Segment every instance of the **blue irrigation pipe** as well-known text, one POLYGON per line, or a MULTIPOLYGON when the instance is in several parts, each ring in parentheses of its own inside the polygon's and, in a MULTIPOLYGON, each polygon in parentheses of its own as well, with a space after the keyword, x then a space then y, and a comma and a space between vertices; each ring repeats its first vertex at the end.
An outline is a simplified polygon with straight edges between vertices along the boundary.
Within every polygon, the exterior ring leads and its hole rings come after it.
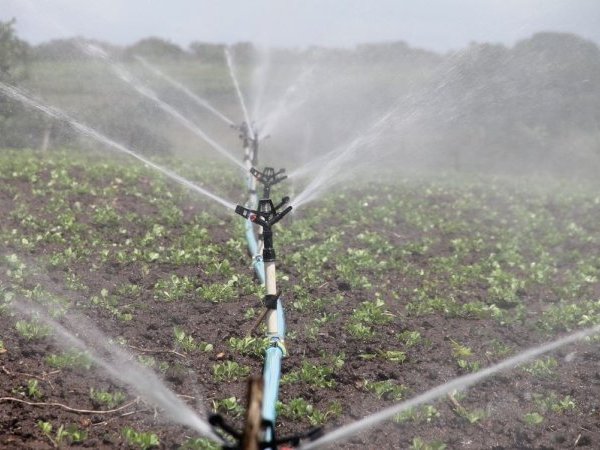
MULTIPOLYGON (((265 285, 265 278, 264 265, 255 232, 255 225, 249 220, 245 220, 245 231, 248 249, 249 252, 252 258, 252 264, 257 276, 260 281, 261 285, 265 285)), ((254 178, 248 170, 246 179, 249 196, 246 205, 249 209, 256 209, 258 204, 258 197, 256 191, 256 183, 254 178)), ((251 164, 247 164, 247 167, 252 167, 251 164)))

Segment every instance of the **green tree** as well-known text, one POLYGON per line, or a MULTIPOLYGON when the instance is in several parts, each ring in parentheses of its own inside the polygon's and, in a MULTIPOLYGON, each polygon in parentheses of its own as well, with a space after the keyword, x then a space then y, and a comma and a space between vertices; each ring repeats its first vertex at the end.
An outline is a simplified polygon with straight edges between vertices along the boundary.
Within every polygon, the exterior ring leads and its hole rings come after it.
POLYGON ((4 81, 13 82, 21 78, 25 75, 25 65, 29 47, 27 43, 17 37, 14 29, 15 19, 5 22, 0 21, 0 80, 4 81))
POLYGON ((225 44, 217 44, 201 42, 193 42, 188 46, 192 54, 200 59, 201 61, 215 63, 223 63, 224 58, 224 54, 225 44))
MULTIPOLYGON (((0 21, 0 82, 15 84, 26 76, 26 69, 29 51, 29 45, 24 41, 18 38, 14 29, 15 19, 5 22, 0 21)), ((24 126, 31 122, 31 114, 27 115, 22 105, 0 94, 0 147, 5 146, 15 147, 26 146, 32 131, 24 126)))
POLYGON ((131 57, 135 55, 151 58, 169 58, 176 59, 186 57, 186 52, 181 47, 166 40, 155 37, 150 37, 141 40, 126 48, 126 56, 131 57))

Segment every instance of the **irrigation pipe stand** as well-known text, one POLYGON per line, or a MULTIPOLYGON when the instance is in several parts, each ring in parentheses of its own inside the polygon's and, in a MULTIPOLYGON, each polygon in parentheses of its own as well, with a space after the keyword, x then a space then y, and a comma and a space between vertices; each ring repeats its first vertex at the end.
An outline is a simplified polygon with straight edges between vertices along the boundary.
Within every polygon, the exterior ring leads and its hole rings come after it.
MULTIPOLYGON (((265 318, 267 329, 267 333, 270 343, 265 353, 265 361, 263 373, 264 383, 263 393, 262 414, 263 420, 268 423, 274 424, 276 416, 275 408, 278 395, 281 366, 281 360, 286 355, 285 342, 285 326, 283 318, 283 311, 279 300, 280 294, 277 290, 276 277, 276 255, 273 242, 273 234, 272 227, 292 210, 291 206, 284 207, 290 199, 286 197, 276 207, 270 199, 259 200, 258 209, 254 210, 237 205, 235 212, 245 218, 250 222, 258 225, 262 228, 263 242, 263 248, 262 255, 264 263, 266 294, 264 298, 264 303, 266 310, 265 318)), ((271 442, 274 438, 272 424, 265 432, 265 442, 271 442)))

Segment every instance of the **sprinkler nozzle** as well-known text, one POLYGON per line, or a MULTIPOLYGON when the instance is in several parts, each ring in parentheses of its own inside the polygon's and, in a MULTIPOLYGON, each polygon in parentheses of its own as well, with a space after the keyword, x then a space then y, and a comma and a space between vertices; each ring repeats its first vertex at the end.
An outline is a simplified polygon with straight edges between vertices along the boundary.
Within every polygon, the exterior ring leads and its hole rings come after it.
POLYGON ((237 205, 235 209, 235 213, 240 215, 244 217, 244 218, 248 218, 247 215, 247 209, 240 205, 237 205))
POLYGON ((273 225, 279 221, 292 210, 292 206, 291 205, 289 206, 281 212, 276 214, 270 221, 269 219, 269 225, 273 225))
MULTIPOLYGON (((275 205, 275 210, 278 210, 285 205, 290 202, 290 197, 288 196, 284 196, 286 197, 283 197, 281 202, 276 206, 275 205)), ((284 213, 287 214, 287 213, 288 212, 284 213)))

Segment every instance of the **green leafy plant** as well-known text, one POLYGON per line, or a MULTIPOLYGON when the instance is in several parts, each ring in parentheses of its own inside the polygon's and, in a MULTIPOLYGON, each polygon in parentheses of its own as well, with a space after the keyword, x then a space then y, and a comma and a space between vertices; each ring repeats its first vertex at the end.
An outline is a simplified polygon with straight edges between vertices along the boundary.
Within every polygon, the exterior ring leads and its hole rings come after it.
POLYGON ((397 384, 394 380, 390 380, 376 381, 364 380, 364 386, 366 390, 375 394, 377 398, 381 399, 390 400, 398 400, 402 399, 408 390, 408 388, 401 384, 397 384))
POLYGON ((37 400, 41 399, 43 397, 43 393, 40 388, 38 380, 34 379, 30 379, 27 383, 27 387, 26 392, 27 396, 32 399, 37 400))
POLYGON ((213 345, 205 342, 197 342, 192 336, 188 334, 182 329, 178 327, 174 327, 174 334, 176 346, 186 352, 191 352, 199 350, 205 352, 209 352, 213 350, 213 345))
POLYGON ((247 336, 242 338, 231 337, 228 341, 229 347, 234 351, 238 352, 243 355, 250 355, 259 357, 263 355, 266 349, 270 344, 270 340, 267 338, 258 338, 247 336))
POLYGON ((351 322, 347 328, 349 333, 353 336, 359 339, 363 340, 367 340, 375 336, 375 331, 372 327, 359 322, 351 322))
POLYGON ((228 283, 224 284, 215 283, 199 287, 196 291, 202 299, 214 303, 218 303, 233 300, 236 296, 236 292, 232 284, 228 283))
POLYGON ((536 412, 531 412, 533 413, 526 413, 523 417, 524 422, 528 425, 532 426, 541 424, 544 420, 544 417, 540 414, 536 412))
POLYGON ((90 398, 95 405, 99 406, 103 406, 109 409, 113 409, 124 403, 126 398, 126 394, 120 391, 111 392, 107 391, 97 390, 93 388, 90 388, 90 398))
POLYGON ((415 437, 412 441, 410 448, 412 450, 445 450, 447 446, 442 441, 437 441, 427 442, 419 437, 415 437))
POLYGON ((60 425, 53 437, 52 433, 53 427, 51 423, 39 420, 37 423, 38 427, 42 432, 52 443, 55 447, 59 447, 64 442, 75 444, 83 443, 87 437, 87 432, 84 430, 80 430, 76 425, 72 424, 65 427, 64 425, 60 425))
POLYGON ((122 434, 128 444, 134 446, 138 447, 143 450, 146 450, 160 445, 160 441, 157 435, 153 433, 149 432, 140 432, 133 429, 134 428, 126 427, 122 429, 122 434))
POLYGON ((323 388, 331 388, 335 385, 335 381, 331 379, 334 371, 331 367, 319 366, 306 361, 304 361, 299 369, 297 369, 286 374, 281 378, 281 383, 290 383, 303 382, 312 386, 323 388))
POLYGON ((294 420, 303 421, 307 421, 313 426, 323 425, 326 421, 334 417, 338 417, 342 413, 342 408, 340 402, 333 402, 328 406, 326 411, 321 411, 315 408, 307 401, 303 398, 299 397, 290 400, 288 403, 278 403, 278 411, 283 416, 294 420))
POLYGON ((378 298, 373 301, 366 301, 361 303, 358 308, 355 309, 352 315, 352 320, 359 323, 375 325, 383 325, 388 323, 393 319, 393 315, 386 309, 386 305, 384 301, 378 298))
POLYGON ((179 450, 221 450, 222 446, 209 439, 205 438, 188 438, 179 448, 179 450))
POLYGON ((558 367, 558 363, 556 359, 552 357, 550 357, 543 359, 539 359, 528 365, 522 368, 524 371, 536 377, 543 378, 550 378, 554 376, 556 368, 558 367))
POLYGON ((422 338, 420 332, 416 331, 411 331, 407 330, 398 334, 397 337, 407 348, 413 347, 422 342, 422 338))
POLYGON ((545 394, 533 394, 534 403, 541 413, 552 412, 560 414, 574 410, 576 406, 575 400, 569 395, 560 398, 553 392, 545 394))
POLYGON ((29 341, 35 341, 43 339, 51 334, 51 331, 49 327, 42 324, 36 320, 26 321, 28 320, 20 320, 15 323, 15 327, 18 333, 24 338, 29 341))
POLYGON ((224 413, 232 417, 238 417, 242 415, 245 410, 243 406, 239 404, 238 399, 234 396, 219 400, 213 400, 213 410, 216 414, 217 412, 224 413))
POLYGON ((45 358, 46 363, 52 367, 60 369, 70 368, 71 369, 82 369, 89 370, 92 366, 92 360, 88 353, 84 351, 72 350, 58 354, 52 354, 45 358))
POLYGON ((451 339, 452 353, 459 367, 470 372, 477 372, 480 368, 480 362, 472 360, 473 352, 470 348, 459 343, 451 339))
POLYGON ((410 408, 403 412, 398 414, 394 417, 394 421, 401 423, 409 421, 418 422, 424 422, 429 423, 440 417, 440 412, 432 405, 426 405, 419 408, 410 408))
POLYGON ((243 366, 236 362, 232 361, 227 361, 213 365, 213 378, 217 381, 225 381, 229 382, 234 381, 245 378, 249 375, 250 371, 250 367, 243 366))
POLYGON ((174 274, 168 279, 159 280, 154 286, 155 298, 161 299, 167 301, 175 301, 183 298, 194 290, 194 286, 191 280, 187 276, 181 277, 174 274))

